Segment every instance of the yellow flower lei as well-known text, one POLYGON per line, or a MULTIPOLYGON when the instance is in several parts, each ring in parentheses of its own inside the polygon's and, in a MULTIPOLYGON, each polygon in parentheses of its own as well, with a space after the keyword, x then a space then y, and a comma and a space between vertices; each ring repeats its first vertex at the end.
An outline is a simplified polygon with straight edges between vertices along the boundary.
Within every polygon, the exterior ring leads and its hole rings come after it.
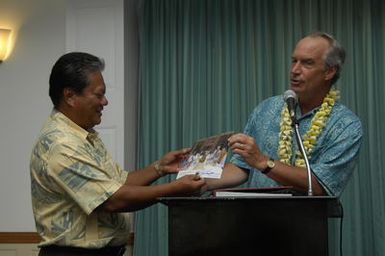
MULTIPOLYGON (((339 91, 334 88, 331 88, 327 95, 326 95, 320 108, 311 120, 311 124, 309 129, 303 138, 303 143, 304 147, 309 159, 311 158, 311 153, 314 147, 317 143, 317 139, 322 130, 325 125, 328 118, 336 101, 339 97, 339 91)), ((286 105, 285 103, 281 113, 280 131, 279 136, 278 156, 279 156, 281 162, 290 165, 290 161, 292 156, 292 137, 294 132, 291 123, 291 119, 286 105)), ((305 167, 305 162, 302 155, 298 149, 296 153, 295 166, 305 167)))

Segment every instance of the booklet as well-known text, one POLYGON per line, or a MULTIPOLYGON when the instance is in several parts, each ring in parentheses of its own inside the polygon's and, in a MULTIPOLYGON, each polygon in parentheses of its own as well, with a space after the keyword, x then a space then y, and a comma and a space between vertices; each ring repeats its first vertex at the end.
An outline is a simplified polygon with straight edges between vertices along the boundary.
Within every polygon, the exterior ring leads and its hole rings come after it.
POLYGON ((205 178, 214 178, 218 179, 221 177, 223 168, 226 158, 228 151, 228 138, 235 133, 233 132, 228 132, 202 139, 201 139, 194 143, 190 153, 188 157, 182 162, 182 166, 180 171, 178 172, 177 179, 186 175, 198 175, 205 178))

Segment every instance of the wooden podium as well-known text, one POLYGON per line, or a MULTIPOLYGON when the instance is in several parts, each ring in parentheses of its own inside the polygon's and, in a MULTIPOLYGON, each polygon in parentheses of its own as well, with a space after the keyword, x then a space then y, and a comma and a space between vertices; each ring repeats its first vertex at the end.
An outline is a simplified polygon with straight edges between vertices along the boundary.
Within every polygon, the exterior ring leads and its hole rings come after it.
POLYGON ((337 197, 318 197, 296 196, 287 197, 275 196, 273 197, 234 198, 197 197, 169 198, 159 198, 160 202, 168 206, 169 236, 169 256, 211 256, 215 255, 222 256, 254 255, 289 256, 323 256, 328 255, 328 217, 340 217, 340 205, 337 197))

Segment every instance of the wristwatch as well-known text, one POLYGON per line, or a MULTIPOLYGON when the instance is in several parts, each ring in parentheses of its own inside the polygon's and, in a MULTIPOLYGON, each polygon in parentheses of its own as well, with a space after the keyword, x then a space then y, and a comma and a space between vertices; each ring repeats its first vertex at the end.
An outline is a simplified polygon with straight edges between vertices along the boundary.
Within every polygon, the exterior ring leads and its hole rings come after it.
POLYGON ((159 161, 156 161, 154 164, 154 168, 156 172, 159 176, 159 177, 163 177, 165 174, 161 169, 159 161))
POLYGON ((267 167, 263 170, 262 171, 263 174, 268 174, 271 170, 272 169, 275 167, 275 163, 273 159, 269 158, 267 162, 267 167))

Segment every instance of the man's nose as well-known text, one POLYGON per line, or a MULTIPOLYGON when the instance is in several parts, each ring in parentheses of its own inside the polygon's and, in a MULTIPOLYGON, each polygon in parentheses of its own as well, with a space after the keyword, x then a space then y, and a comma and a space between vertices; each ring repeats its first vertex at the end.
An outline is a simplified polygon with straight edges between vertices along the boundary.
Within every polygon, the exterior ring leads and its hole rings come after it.
POLYGON ((298 62, 294 62, 292 63, 291 72, 296 74, 300 73, 300 63, 298 62))
POLYGON ((106 96, 104 96, 102 102, 103 107, 104 106, 108 105, 108 100, 106 96))
POLYGON ((299 71, 299 63, 298 62, 294 62, 291 66, 291 72, 294 73, 298 73, 299 71))

